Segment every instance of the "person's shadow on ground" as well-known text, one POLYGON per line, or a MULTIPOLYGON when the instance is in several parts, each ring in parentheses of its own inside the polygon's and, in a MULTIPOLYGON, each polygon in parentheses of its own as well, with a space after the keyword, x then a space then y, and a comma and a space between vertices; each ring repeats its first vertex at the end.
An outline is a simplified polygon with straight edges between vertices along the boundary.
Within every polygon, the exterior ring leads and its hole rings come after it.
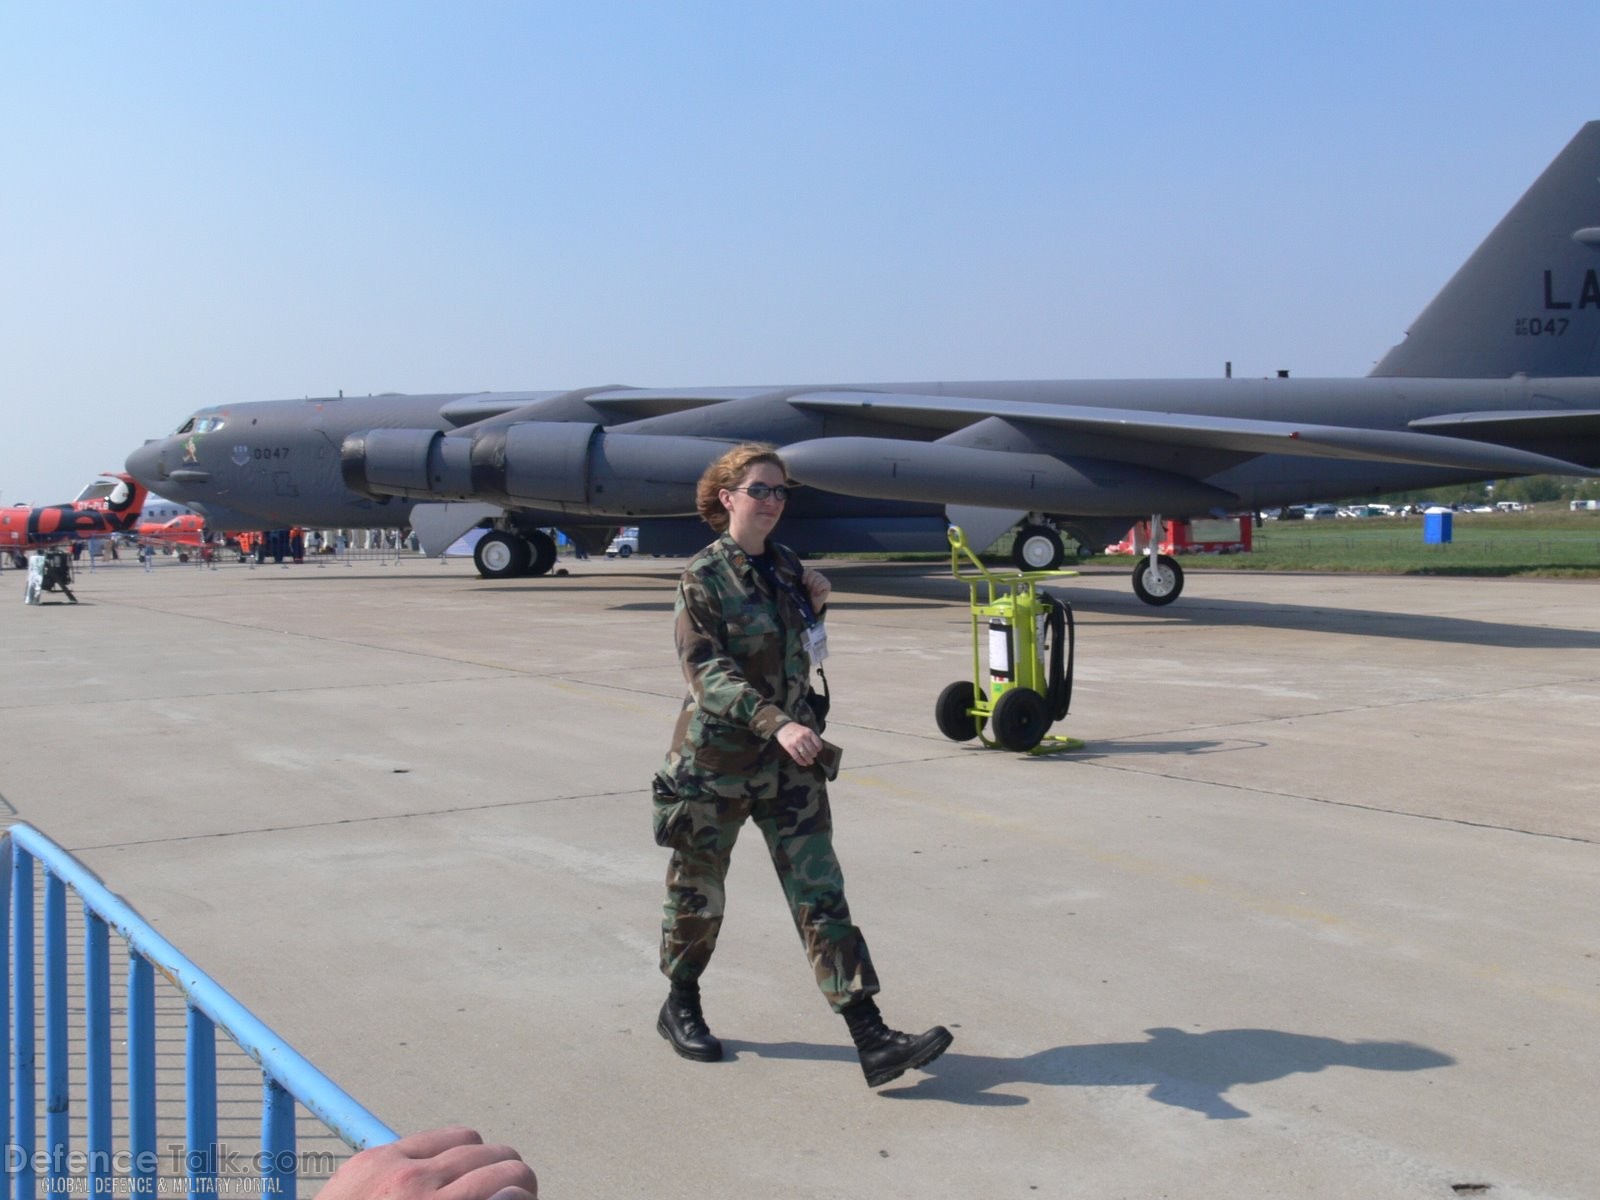
MULTIPOLYGON (((1235 1085, 1258 1083, 1340 1066, 1366 1070, 1415 1071, 1454 1065, 1455 1058, 1410 1042, 1344 1040, 1261 1029, 1238 1029, 1191 1033, 1174 1028, 1146 1029, 1147 1041, 1063 1046, 1016 1058, 970 1055, 954 1050, 884 1089, 881 1095, 910 1100, 932 1100, 988 1106, 1024 1105, 1028 1098, 996 1090, 1012 1084, 1040 1084, 1071 1087, 1149 1087, 1148 1096, 1157 1102, 1196 1111, 1211 1119, 1238 1119, 1251 1115, 1225 1098, 1235 1085)), ((780 1058, 854 1059, 847 1047, 824 1047, 797 1043, 763 1044, 729 1043, 729 1049, 780 1058)))

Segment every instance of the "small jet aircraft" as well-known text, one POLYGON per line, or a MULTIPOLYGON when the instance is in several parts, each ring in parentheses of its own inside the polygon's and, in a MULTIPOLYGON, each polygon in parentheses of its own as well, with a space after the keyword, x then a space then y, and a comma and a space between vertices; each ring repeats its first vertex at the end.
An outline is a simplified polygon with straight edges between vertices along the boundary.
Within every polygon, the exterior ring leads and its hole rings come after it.
MULTIPOLYGON (((609 386, 573 390, 286 400, 201 408, 170 437, 150 442, 127 458, 130 473, 203 512, 217 528, 413 526, 428 553, 438 552, 475 524, 488 526, 475 555, 485 577, 546 573, 555 561, 554 527, 598 554, 618 524, 639 525, 642 550, 692 552, 708 535, 693 515, 695 483, 705 466, 731 444, 755 439, 779 445, 800 488, 788 504, 783 538, 801 552, 944 548, 947 524, 959 524, 978 547, 1015 528, 1014 558, 1025 569, 1056 566, 1064 559, 1063 531, 1093 548, 1118 540, 1137 520, 1239 513, 1312 500, 1338 500, 1522 474, 1594 475, 1600 466, 1600 122, 1587 123, 1366 378, 864 383, 662 389, 609 386)), ((1182 572, 1152 536, 1132 582, 1142 600, 1165 605, 1182 591, 1182 572)))
POLYGON ((205 516, 186 506, 152 493, 146 499, 142 517, 131 534, 140 547, 175 554, 180 562, 185 562, 197 552, 208 559, 211 554, 227 545, 227 535, 214 534, 205 516))
POLYGON ((131 473, 108 473, 89 485, 73 502, 39 507, 17 505, 0 508, 0 550, 20 563, 29 550, 54 544, 130 532, 138 523, 148 491, 131 473))
POLYGON ((152 492, 146 498, 141 516, 131 533, 140 544, 160 548, 176 546, 199 546, 205 541, 208 524, 204 516, 187 506, 157 495, 152 492))
POLYGON ((207 541, 208 526, 205 518, 199 514, 191 512, 173 517, 165 521, 142 521, 133 532, 140 543, 160 547, 199 547, 207 541))

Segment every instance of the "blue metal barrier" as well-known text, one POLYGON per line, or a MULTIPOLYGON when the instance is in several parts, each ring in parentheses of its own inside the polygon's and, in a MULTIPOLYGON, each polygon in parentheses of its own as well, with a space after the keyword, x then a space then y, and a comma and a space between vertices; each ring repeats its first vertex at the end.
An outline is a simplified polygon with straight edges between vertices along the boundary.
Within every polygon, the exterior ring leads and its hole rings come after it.
POLYGON ((10 1009, 12 1035, 7 1062, 0 1059, 0 1131, 9 1131, 3 1168, 11 1200, 35 1200, 40 1164, 45 1164, 47 1195, 154 1196, 158 1179, 155 971, 179 988, 186 1003, 185 1078, 185 1169, 190 1200, 218 1194, 217 1079, 216 1031, 221 1028, 262 1070, 260 1195, 295 1200, 297 1179, 295 1103, 302 1105, 355 1150, 396 1140, 396 1134, 339 1088, 167 941, 75 858, 31 827, 17 823, 0 837, 0 881, 0 966, 0 1021, 10 1009), (70 1153, 67 890, 82 900, 84 917, 84 1154, 70 1153), (127 944, 127 1136, 125 1149, 114 1148, 111 979, 109 931, 115 930, 127 944), (39 1157, 37 1095, 35 861, 45 879, 43 919, 45 1155, 39 1157))

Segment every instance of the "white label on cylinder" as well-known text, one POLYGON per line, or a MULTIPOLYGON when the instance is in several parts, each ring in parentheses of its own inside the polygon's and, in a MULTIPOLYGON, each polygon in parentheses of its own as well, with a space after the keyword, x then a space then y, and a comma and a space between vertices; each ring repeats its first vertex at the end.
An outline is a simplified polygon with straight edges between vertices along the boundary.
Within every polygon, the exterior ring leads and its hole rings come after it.
POLYGON ((1011 664, 1009 626, 999 623, 991 623, 989 631, 989 662, 991 675, 1009 677, 1011 673, 1011 664))

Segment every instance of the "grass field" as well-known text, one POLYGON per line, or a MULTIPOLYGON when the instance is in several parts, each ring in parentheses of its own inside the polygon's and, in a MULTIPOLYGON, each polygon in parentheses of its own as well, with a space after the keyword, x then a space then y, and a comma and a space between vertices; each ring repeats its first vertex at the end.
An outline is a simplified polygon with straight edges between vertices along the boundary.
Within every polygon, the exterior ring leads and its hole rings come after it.
MULTIPOLYGON (((1453 514, 1453 541, 1445 545, 1424 545, 1422 518, 1381 517, 1306 521, 1268 521, 1254 531, 1254 550, 1248 554, 1180 556, 1179 561, 1186 567, 1220 569, 1317 571, 1433 575, 1600 577, 1600 512, 1570 512, 1553 509, 1516 514, 1453 514)), ((1094 561, 1115 562, 1117 557, 1099 555, 1094 561)))

